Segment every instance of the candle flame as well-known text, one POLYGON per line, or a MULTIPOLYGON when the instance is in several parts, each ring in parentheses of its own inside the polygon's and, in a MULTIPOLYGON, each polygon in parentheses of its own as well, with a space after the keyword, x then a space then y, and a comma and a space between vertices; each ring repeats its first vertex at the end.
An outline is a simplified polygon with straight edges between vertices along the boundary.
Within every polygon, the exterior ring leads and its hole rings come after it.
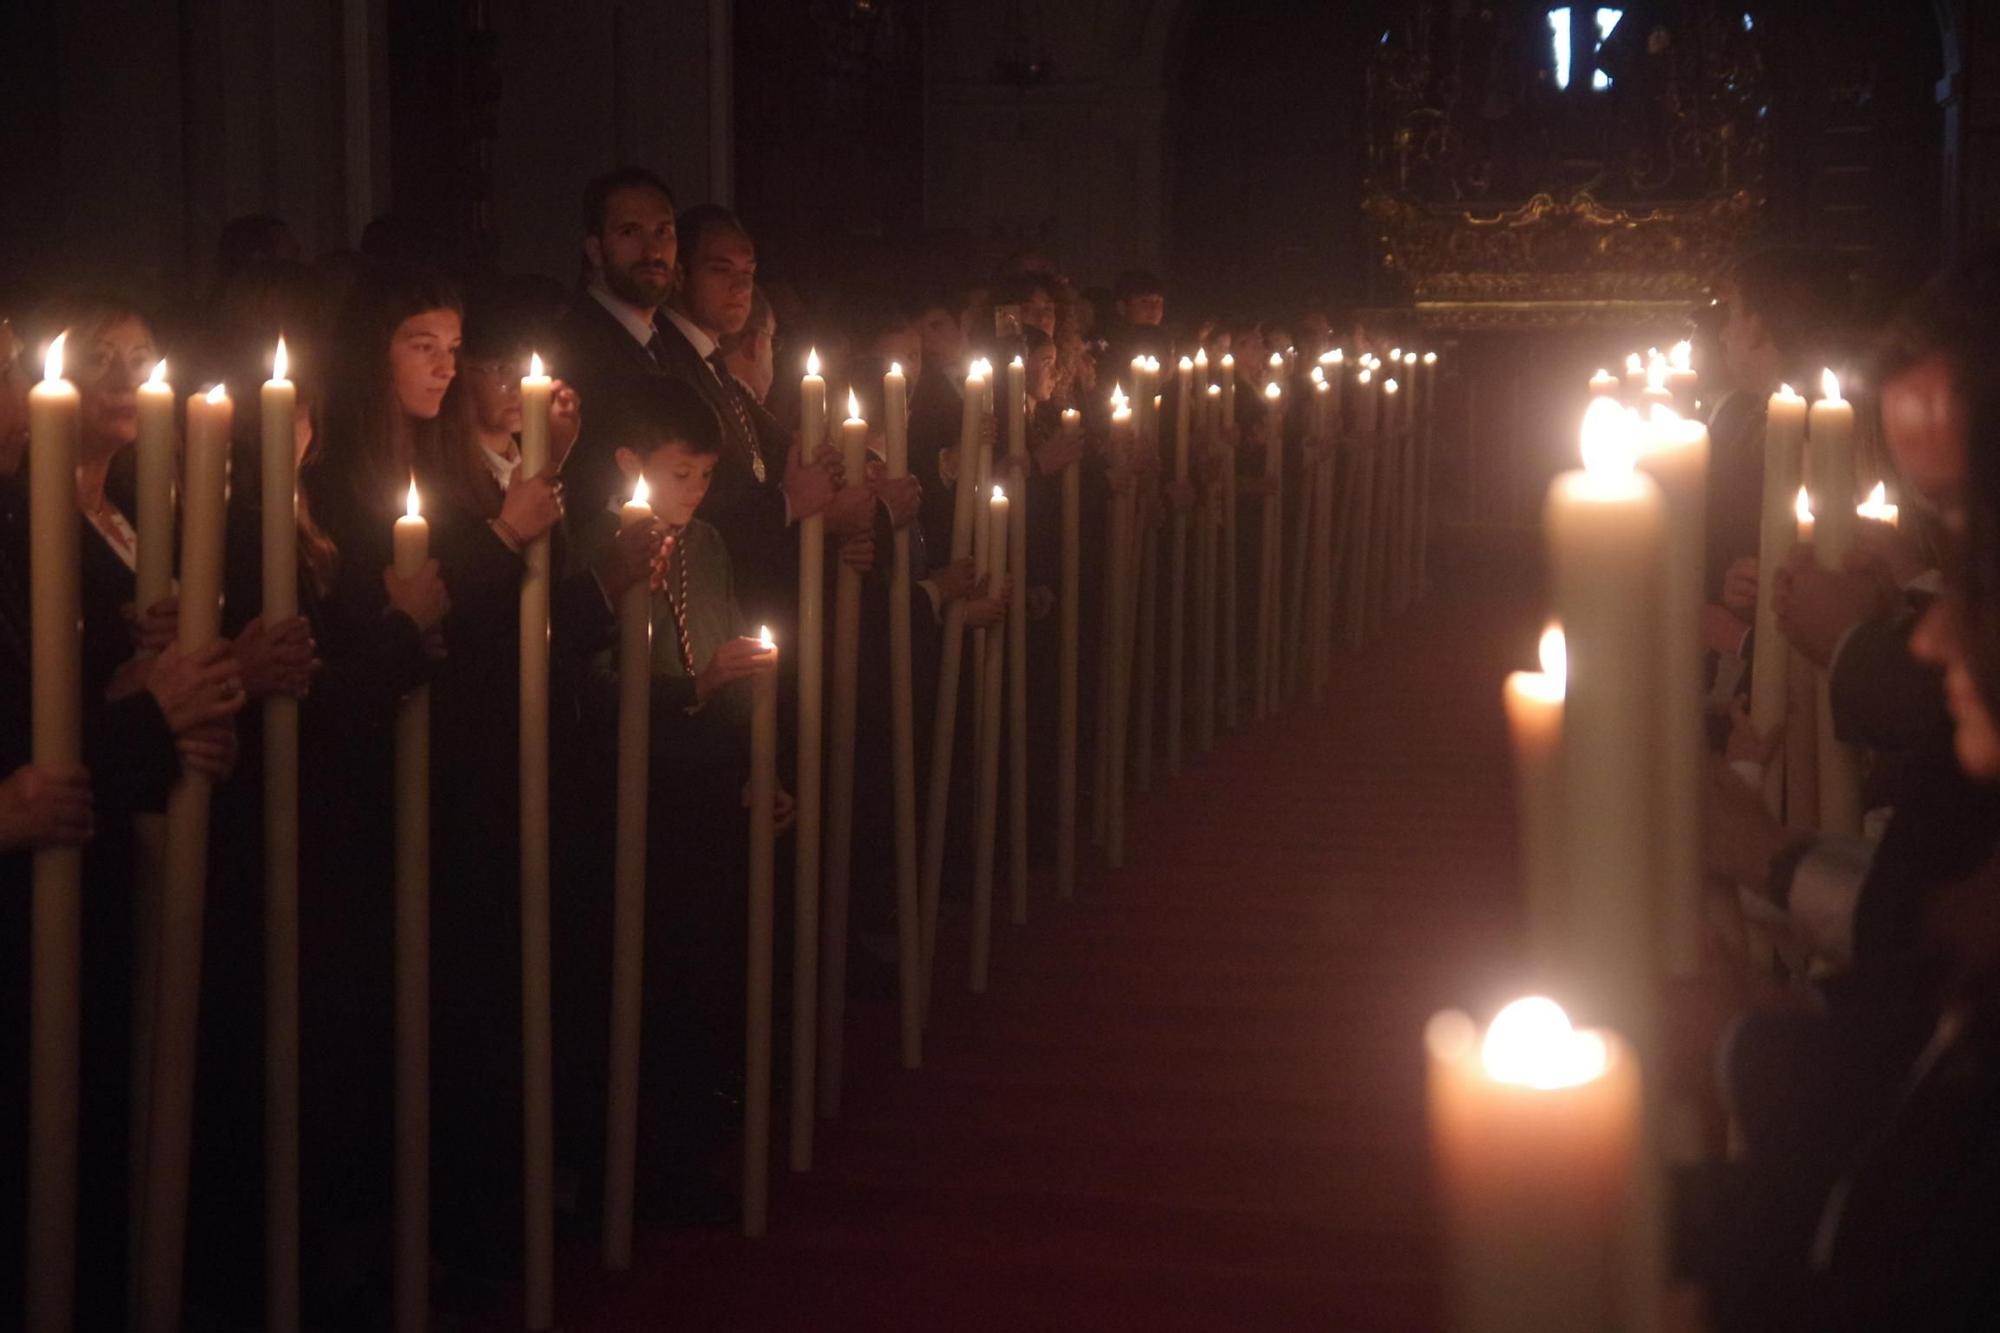
POLYGON ((1279 369, 1283 367, 1284 363, 1284 358, 1282 354, 1274 351, 1268 358, 1268 365, 1273 369, 1279 369))
POLYGON ((272 380, 282 382, 288 378, 289 360, 285 341, 281 333, 277 340, 274 351, 272 380))
POLYGON ((64 349, 67 336, 67 329, 52 340, 45 355, 45 382, 52 383, 62 380, 63 372, 64 349))
POLYGON ((818 376, 821 371, 821 364, 815 347, 810 349, 806 361, 806 375, 811 376, 818 376))
POLYGON ((1198 368, 1206 368, 1209 362, 1208 355, 1205 346, 1197 349, 1194 359, 1194 365, 1198 368))
POLYGON ((645 477, 642 473, 635 480, 632 493, 632 503, 639 505, 650 505, 650 491, 645 477))
POLYGON ((1336 347, 1327 355, 1331 358, 1331 363, 1337 365, 1344 364, 1346 358, 1345 357, 1344 349, 1336 347))
POLYGON ((1072 408, 1063 408, 1060 420, 1066 425, 1080 422, 1081 418, 1080 409, 1072 408))
POLYGON ((529 377, 539 379, 545 376, 544 366, 538 352, 531 352, 529 367, 529 377))
POLYGON ((1393 362, 1402 360, 1402 350, 1400 346, 1392 347, 1388 358, 1393 362))
POLYGON ((1327 384, 1324 371, 1322 367, 1317 365, 1313 367, 1310 378, 1317 385, 1323 387, 1327 384))
POLYGON ((1481 1063, 1487 1075, 1495 1081, 1544 1090, 1578 1086, 1602 1076, 1609 1064, 1609 1050, 1601 1035, 1574 1030, 1566 1013, 1554 1000, 1538 996, 1517 1000, 1504 1007, 1491 1023, 1481 1047, 1481 1063))
POLYGON ((995 505, 1003 505, 1007 503, 1007 497, 1003 487, 997 483, 992 486, 990 497, 991 503, 995 505))
POLYGON ((1428 351, 1424 353, 1423 362, 1426 365, 1436 365, 1438 358, 1438 354, 1434 351, 1428 351))
POLYGON ((420 508, 418 491, 412 474, 406 494, 406 516, 412 518, 420 517, 420 508))
POLYGON ((1372 368, 1365 366, 1358 372, 1357 379, 1357 383, 1363 386, 1367 386, 1372 384, 1373 376, 1373 372, 1372 368))
POLYGON ((774 651, 776 647, 770 627, 766 624, 759 627, 758 640, 761 648, 765 651, 774 651))
POLYGON ((1886 483, 1878 481, 1869 494, 1865 503, 1869 506, 1878 508, 1887 504, 1886 483))
POLYGON ((903 377, 903 372, 899 362, 892 361, 887 374, 891 377, 903 377))
POLYGON ((1235 362, 1233 353, 1225 353, 1221 359, 1221 366, 1225 369, 1233 369, 1235 362))
POLYGON ((1799 402, 1803 400, 1788 383, 1783 383, 1775 396, 1779 399, 1791 402, 1799 402))
POLYGON ((851 386, 847 396, 848 421, 861 420, 861 413, 857 395, 851 386))
POLYGON ((1415 366, 1419 360, 1418 355, 1414 350, 1406 353, 1403 359, 1406 365, 1415 366))
POLYGON ((1795 501, 1795 516, 1800 523, 1813 522, 1814 516, 1807 488, 1802 485, 1799 489, 1795 501))
POLYGON ((1399 388, 1398 381, 1392 377, 1384 381, 1383 387, 1383 391, 1388 394, 1393 394, 1397 392, 1399 388))
POLYGON ((1179 360, 1176 367, 1179 371, 1191 373, 1194 367, 1194 362, 1190 357, 1183 355, 1179 360))
POLYGON ((1011 367, 1024 367, 1024 362, 1023 358, 1020 354, 1016 354, 1012 359, 1010 363, 1011 367))
POLYGON ((1552 622, 1545 629, 1539 640, 1538 654, 1542 675, 1559 688, 1566 684, 1566 638, 1560 625, 1552 622))
POLYGON ((1842 401, 1840 380, 1831 368, 1824 368, 1822 374, 1822 400, 1830 404, 1837 404, 1842 401))
POLYGON ((1661 355, 1658 347, 1649 347, 1646 354, 1646 358, 1649 363, 1653 360, 1658 359, 1661 355))
POLYGON ((225 385, 219 381, 206 393, 206 399, 209 403, 219 405, 228 401, 225 385))
POLYGON ((1690 341, 1685 339, 1674 344, 1669 355, 1672 369, 1682 372, 1692 372, 1692 347, 1690 341))
POLYGON ((983 380, 991 376, 992 366, 989 359, 982 357, 973 362, 971 368, 972 374, 983 380))
POLYGON ((1625 369, 1627 374, 1636 374, 1642 372, 1644 368, 1644 364, 1639 353, 1634 352, 1627 355, 1625 362, 1625 369))
POLYGON ((1646 383, 1649 390, 1664 392, 1668 366, 1664 358, 1655 357, 1649 362, 1646 372, 1646 383))
POLYGON ((1596 398, 1584 414, 1581 435, 1581 454, 1585 472, 1595 475, 1611 475, 1630 472, 1635 462, 1634 420, 1611 398, 1596 398))
POLYGON ((1266 398, 1275 403, 1281 398, 1282 392, 1281 386, 1274 381, 1267 384, 1265 391, 1266 398))
POLYGON ((162 386, 166 385, 167 363, 163 357, 155 362, 148 379, 148 383, 157 386, 162 386))
POLYGON ((1219 398, 1222 391, 1221 386, 1217 384, 1211 384, 1207 386, 1207 395, 1213 398, 1219 398))
POLYGON ((1111 393, 1110 401, 1114 418, 1130 414, 1129 400, 1121 385, 1116 385, 1111 393))

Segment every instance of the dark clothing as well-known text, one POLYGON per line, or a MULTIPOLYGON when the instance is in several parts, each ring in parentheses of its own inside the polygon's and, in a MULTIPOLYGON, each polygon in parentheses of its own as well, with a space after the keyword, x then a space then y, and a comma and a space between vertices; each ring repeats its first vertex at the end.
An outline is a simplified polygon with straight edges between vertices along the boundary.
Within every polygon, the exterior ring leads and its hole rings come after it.
POLYGON ((1710 424, 1711 445, 1706 494, 1705 595, 1709 602, 1720 603, 1726 570, 1738 559, 1758 557, 1761 545, 1766 399, 1756 394, 1737 390, 1719 402, 1710 424))
POLYGON ((1831 711, 1839 740, 1894 754, 1949 745, 1952 726, 1945 704, 1940 672, 1911 656, 1908 642, 1919 615, 1914 610, 1892 619, 1857 625, 1842 644, 1829 679, 1831 711))

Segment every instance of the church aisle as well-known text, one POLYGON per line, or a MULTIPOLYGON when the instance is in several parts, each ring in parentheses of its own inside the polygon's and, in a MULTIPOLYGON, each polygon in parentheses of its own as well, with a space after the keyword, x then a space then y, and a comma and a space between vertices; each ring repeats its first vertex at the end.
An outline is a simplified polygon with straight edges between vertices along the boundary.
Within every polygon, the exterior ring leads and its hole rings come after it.
POLYGON ((963 993, 962 934, 942 941, 940 1003, 921 1073, 894 1068, 891 1004, 857 1004, 846 1115, 820 1129, 818 1170, 777 1180, 769 1238, 753 1243, 721 1230, 641 1234, 631 1276, 607 1278, 591 1250, 566 1255, 557 1301, 565 1329, 1392 1329, 1436 1327, 1440 1308, 1439 1258, 1426 1198, 1420 1028, 1438 1007, 1491 1000, 1518 932, 1512 811, 1498 689, 1504 670, 1529 661, 1535 628, 1515 563, 1474 562, 1476 569, 1437 571, 1444 587, 1365 654, 1337 662, 1329 709, 1305 709, 1227 739, 1177 783, 1136 800, 1131 867, 1087 883, 1077 904, 1054 904, 1040 884, 1030 927, 999 927, 990 993, 963 993))

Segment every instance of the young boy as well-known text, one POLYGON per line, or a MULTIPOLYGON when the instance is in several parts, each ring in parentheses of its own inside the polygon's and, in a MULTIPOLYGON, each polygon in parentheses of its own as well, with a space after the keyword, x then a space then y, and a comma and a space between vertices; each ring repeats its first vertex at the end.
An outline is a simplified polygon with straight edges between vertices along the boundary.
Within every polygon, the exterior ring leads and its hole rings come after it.
MULTIPOLYGON (((775 669, 775 660, 738 620, 728 551, 718 530, 696 517, 716 469, 722 433, 712 410, 694 389, 678 381, 654 377, 634 386, 605 413, 624 490, 571 520, 574 558, 586 562, 619 532, 619 509, 643 475, 661 539, 652 574, 652 668, 639 1193, 639 1215, 647 1221, 705 1220, 734 1206, 708 1164, 732 1131, 741 1066, 746 916, 749 677, 775 669)), ((607 777, 616 767, 617 681, 614 645, 593 662, 583 699, 584 721, 607 777)), ((579 946, 579 971, 594 954, 601 971, 609 947, 608 912, 579 946)), ((605 1008, 585 1002, 577 1021, 596 1025, 590 1049, 601 1051, 605 1008)), ((610 802, 607 790, 594 801, 607 847, 610 802)), ((780 826, 790 817, 790 797, 778 793, 780 826)))

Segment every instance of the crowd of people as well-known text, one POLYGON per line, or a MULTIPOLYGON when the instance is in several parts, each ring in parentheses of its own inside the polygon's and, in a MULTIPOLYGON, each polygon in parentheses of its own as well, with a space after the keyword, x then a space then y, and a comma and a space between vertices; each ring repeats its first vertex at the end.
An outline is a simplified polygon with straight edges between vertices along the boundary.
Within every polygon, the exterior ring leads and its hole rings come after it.
MULTIPOLYGON (((432 1183, 438 1301, 473 1310, 519 1266, 522 1106, 518 805, 521 574, 530 545, 550 537, 555 1088, 561 1210, 571 1236, 594 1227, 602 1172, 617 709, 616 605, 646 584, 653 628, 639 1215, 644 1226, 728 1219, 743 1086, 749 681, 799 664, 753 637, 760 624, 795 642, 801 521, 823 519, 828 568, 863 572, 850 989, 879 994, 893 985, 896 943, 888 679, 891 534, 909 533, 920 763, 947 608, 986 628, 1024 599, 1031 633, 1032 860, 1050 857, 1061 474, 1080 462, 1086 532, 1114 495, 1141 494, 1150 521, 1213 501, 1225 471, 1241 497, 1264 495, 1267 456, 1303 469, 1315 448, 1303 413, 1266 417, 1264 380, 1333 346, 1329 309, 1310 299, 1284 320, 1169 319, 1160 281, 1136 269, 1084 292, 1043 255, 1023 251, 988 275, 813 307, 789 284, 759 282, 755 241, 739 217, 713 204, 682 210, 656 175, 627 167, 595 179, 582 201, 580 287, 463 266, 386 220, 355 254, 305 264, 278 219, 245 219, 225 231, 215 289, 192 310, 159 313, 113 293, 4 291, 0 327, 0 904, 14 959, 1 969, 1 1254, 21 1254, 29 864, 37 848, 85 848, 80 1307, 86 1326, 111 1327, 126 1310, 140 830, 183 772, 214 779, 187 1298, 213 1328, 261 1321, 260 1157, 263 820, 259 700, 302 700, 301 1019, 306 1297, 313 1327, 382 1327, 391 1261, 393 727, 398 699, 427 684, 432 702, 432 1183), (282 333, 297 381, 299 615, 264 619, 255 414, 236 417, 222 640, 194 653, 176 645, 176 598, 136 606, 135 393, 164 355, 181 384, 257 384, 282 333), (63 330, 82 409, 78 478, 86 764, 35 764, 29 744, 29 575, 23 473, 31 365, 63 330), (1030 505, 1025 586, 1007 586, 950 557, 968 365, 1025 363, 1027 465, 995 464, 1030 505), (1136 355, 1174 358, 1201 349, 1213 377, 1232 353, 1238 416, 1177 487, 1154 458, 1110 456, 1108 396, 1136 355), (811 346, 837 405, 852 388, 878 454, 853 478, 834 447, 800 448, 801 369, 811 346), (547 468, 523 474, 521 374, 535 351, 555 375, 547 468), (910 383, 907 478, 881 468, 882 375, 894 363, 910 383), (399 573, 390 535, 413 484, 431 528, 430 561, 399 573), (621 527, 617 510, 643 476, 655 521, 621 527)), ((1739 1159, 1692 1181, 1676 1209, 1679 1264, 1705 1286, 1718 1328, 1885 1326, 1905 1309, 1942 1307, 1970 1327, 2000 1308, 1986 1259, 2000 1224, 2000 489, 2000 401, 1982 362, 2000 342, 2000 251, 1962 259, 1881 330, 1856 329, 1837 261, 1785 249, 1747 256, 1723 277, 1696 330, 1712 434, 1704 640, 1713 668, 1709 872, 1759 901, 1779 958, 1725 947, 1677 1012, 1676 1076, 1741 1131, 1739 1159), (1847 568, 1824 570, 1803 547, 1766 585, 1788 644, 1826 671, 1835 734, 1869 753, 1869 836, 1824 835, 1779 820, 1761 791, 1780 736, 1756 732, 1743 708, 1756 624, 1765 401, 1865 346, 1877 459, 1902 501, 1902 525, 1868 523, 1847 568)), ((970 745, 955 750, 946 896, 964 892, 972 779, 970 745)), ((1097 542, 1084 542, 1081 621, 1098 623, 1097 542)), ((18 1308, 12 1262, 0 1266, 0 1308, 18 1308)), ((1087 717, 1098 635, 1082 635, 1087 717)), ((1349 357, 1388 338, 1343 327, 1349 357)), ((1252 504, 1238 536, 1246 553, 1261 541, 1252 504)))
POLYGON ((1712 401, 1704 642, 1714 672, 1707 859, 1713 882, 1736 893, 1702 982, 1680 997, 1673 1081, 1734 1129, 1740 1151, 1689 1175, 1676 1213, 1678 1262, 1703 1284, 1714 1328, 1987 1328, 2000 1313, 1990 1257, 2000 1236, 2000 1072, 1994 1038, 2000 955, 2000 638, 1995 637, 2000 549, 2000 417, 1985 360, 2000 341, 2000 250, 1966 255, 1878 327, 1857 316, 1845 258, 1797 248, 1749 254, 1724 275, 1704 319, 1703 395, 1712 401), (1895 519, 1862 518, 1851 552, 1834 568, 1805 540, 1762 582, 1788 649, 1822 672, 1832 738, 1862 757, 1865 818, 1861 831, 1816 828, 1809 750, 1787 757, 1783 803, 1767 777, 1796 732, 1815 730, 1811 699, 1779 729, 1755 727, 1746 706, 1754 673, 1767 404, 1783 385, 1816 386, 1823 365, 1862 372, 1862 454, 1901 500, 1895 519))
MULTIPOLYGON (((1149 458, 1106 458, 1110 392, 1135 356, 1235 352, 1246 494, 1256 489, 1268 351, 1295 351, 1298 364, 1332 343, 1326 312, 1312 303, 1295 321, 1168 325, 1160 280, 1136 269, 1086 294, 1038 253, 1018 253, 992 274, 808 309, 793 286, 759 283, 755 240, 737 216, 713 204, 683 210, 651 171, 624 167, 593 180, 582 202, 580 287, 461 265, 401 222, 372 226, 361 251, 306 264, 280 219, 246 218, 225 230, 214 289, 190 310, 154 312, 119 294, 9 289, 0 330, 0 773, 0 900, 18 956, 3 976, 8 1050, 25 1035, 30 853, 65 844, 85 847, 80 1311, 90 1327, 122 1319, 129 1262, 135 960, 142 951, 142 827, 183 772, 216 782, 202 973, 187 1301, 216 1328, 260 1320, 262 1129, 263 699, 301 699, 301 1047, 305 1289, 313 1326, 381 1327, 388 1295, 393 1017, 394 722, 398 700, 425 684, 431 701, 431 1172, 438 1301, 447 1308, 491 1301, 520 1264, 522 1092, 518 802, 521 578, 530 544, 551 538, 552 920, 559 1208, 571 1236, 596 1226, 603 1154, 617 709, 616 608, 625 590, 648 583, 653 627, 639 1204, 641 1226, 733 1217, 732 1140, 742 1128, 750 678, 782 670, 779 830, 789 825, 794 657, 764 648, 757 627, 795 643, 801 520, 823 520, 829 584, 840 567, 863 571, 849 990, 878 995, 894 985, 896 945, 888 681, 890 534, 910 534, 917 756, 926 757, 946 609, 976 628, 998 625, 1017 596, 1031 617, 1031 859, 1052 856, 1060 476, 1080 461, 1087 532, 1113 492, 1142 494, 1153 520, 1194 500, 1149 458), (176 645, 177 598, 136 606, 136 391, 163 357, 181 386, 224 382, 246 402, 282 333, 296 386, 298 616, 264 618, 257 414, 237 412, 228 505, 223 639, 196 653, 176 645), (27 389, 45 347, 66 329, 65 373, 82 396, 78 479, 87 763, 74 769, 31 762, 28 715, 27 389), (967 366, 1025 363, 1028 460, 999 474, 1030 501, 1025 587, 998 586, 950 556, 967 366), (851 387, 872 430, 865 477, 846 477, 837 449, 800 450, 801 372, 810 345, 838 410, 851 387), (546 469, 521 471, 522 376, 534 352, 554 375, 546 469), (894 363, 908 378, 909 477, 888 478, 881 464, 883 373, 894 363), (390 536, 413 485, 430 529, 430 560, 399 572, 390 536), (655 521, 621 528, 617 510, 644 477, 655 521), (1083 433, 1059 428, 1067 407, 1084 413, 1083 433)), ((0 1103, 7 1177, 0 1252, 20 1254, 24 1096, 17 1073, 0 1103)), ((973 746, 956 746, 947 839, 946 910, 966 890, 973 746)), ((1085 542, 1083 625, 1094 625, 1100 543, 1085 542)), ((1233 456, 1219 448, 1197 461, 1204 489, 1233 456)), ((1087 717, 1097 634, 1082 635, 1087 717)), ((990 429, 1004 442, 1012 409, 1003 396, 990 429)), ((963 690, 958 734, 971 736, 971 690, 963 690)))

